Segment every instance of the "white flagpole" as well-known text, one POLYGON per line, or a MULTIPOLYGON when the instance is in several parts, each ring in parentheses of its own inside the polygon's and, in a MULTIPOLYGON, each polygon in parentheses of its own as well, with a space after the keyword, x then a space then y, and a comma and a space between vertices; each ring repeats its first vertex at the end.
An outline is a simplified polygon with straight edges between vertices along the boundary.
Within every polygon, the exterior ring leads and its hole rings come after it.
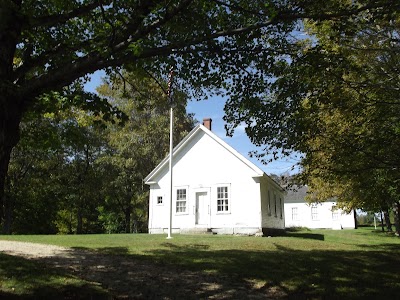
POLYGON ((171 90, 173 75, 173 70, 172 67, 169 76, 168 89, 167 93, 168 97, 168 99, 170 102, 170 137, 169 158, 169 165, 170 183, 170 187, 169 208, 169 217, 168 234, 167 239, 172 239, 172 219, 173 187, 173 139, 174 119, 173 112, 172 95, 171 90))
POLYGON ((172 213, 173 185, 173 167, 172 169, 173 164, 172 160, 173 160, 173 132, 173 127, 174 129, 173 122, 173 109, 171 105, 170 112, 170 141, 169 164, 170 184, 170 194, 169 201, 170 199, 169 208, 169 220, 168 235, 167 239, 171 239, 172 238, 171 233, 172 235, 172 213))

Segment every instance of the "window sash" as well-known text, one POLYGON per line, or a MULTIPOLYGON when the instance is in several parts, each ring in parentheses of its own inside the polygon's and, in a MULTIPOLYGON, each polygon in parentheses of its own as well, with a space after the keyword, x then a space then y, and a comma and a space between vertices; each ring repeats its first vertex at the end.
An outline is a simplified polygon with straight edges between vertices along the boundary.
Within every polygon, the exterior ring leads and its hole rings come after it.
POLYGON ((336 221, 337 220, 339 219, 339 213, 336 206, 332 206, 332 220, 336 221))
POLYGON ((269 189, 268 192, 268 198, 267 209, 268 215, 271 215, 271 197, 269 189))
POLYGON ((229 212, 229 199, 228 188, 227 186, 223 186, 221 187, 217 187, 217 212, 229 212))
POLYGON ((296 207, 292 207, 292 220, 296 220, 294 221, 298 220, 298 208, 296 207))
POLYGON ((176 194, 176 213, 186 213, 187 203, 187 193, 186 189, 177 189, 176 194))
POLYGON ((176 212, 179 213, 185 213, 186 211, 186 201, 179 200, 181 201, 177 201, 176 204, 176 212))
POLYGON ((318 207, 316 205, 312 205, 311 210, 311 216, 312 220, 318 220, 318 207))
POLYGON ((186 189, 177 189, 177 200, 186 200, 186 189))

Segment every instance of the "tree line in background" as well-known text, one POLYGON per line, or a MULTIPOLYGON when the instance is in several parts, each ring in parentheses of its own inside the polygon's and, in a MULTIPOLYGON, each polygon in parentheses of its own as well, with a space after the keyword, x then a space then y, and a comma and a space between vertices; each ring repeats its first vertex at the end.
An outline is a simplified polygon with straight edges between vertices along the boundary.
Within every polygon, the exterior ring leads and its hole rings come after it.
MULTIPOLYGON (((136 148, 136 143, 147 145, 149 133, 144 131, 131 140, 113 127, 112 121, 131 114, 127 105, 85 92, 82 88, 86 75, 98 70, 106 70, 108 75, 117 74, 122 68, 133 70, 135 75, 131 79, 137 95, 142 95, 137 78, 155 78, 162 82, 172 65, 177 69, 179 88, 192 97, 203 100, 210 92, 222 94, 228 98, 225 108, 228 133, 232 134, 236 127, 245 123, 247 133, 253 143, 264 148, 257 156, 264 161, 297 152, 301 157, 301 182, 308 185, 316 202, 335 196, 343 208, 361 208, 368 211, 393 210, 398 233, 400 205, 400 158, 398 147, 400 140, 399 100, 400 2, 392 0, 267 0, 163 0, 149 1, 127 0, 78 1, 40 0, 36 1, 7 0, 0 2, 0 224, 9 232, 14 224, 26 224, 27 229, 37 226, 32 218, 57 220, 52 230, 84 232, 94 219, 113 220, 123 217, 122 228, 132 228, 128 217, 138 220, 128 198, 135 203, 140 203, 139 188, 145 160, 124 157, 130 147, 136 148), (104 202, 92 209, 89 198, 104 202), (133 185, 129 188, 120 189, 129 179, 133 185), (107 130, 102 130, 100 117, 105 120, 107 130), (120 214, 112 214, 117 206, 120 214), (137 167, 137 176, 130 171, 137 167), (53 211, 39 210, 40 206, 53 211), (63 199, 61 203, 49 199, 63 199)), ((149 109, 146 100, 134 104, 133 110, 149 109)), ((139 115, 151 123, 154 119, 149 114, 139 115)), ((154 88, 147 81, 145 95, 154 88)), ((135 118, 130 118, 127 124, 137 125, 135 118)), ((126 87, 129 83, 123 80, 119 84, 126 87)))
MULTIPOLYGON (((104 122, 101 117, 78 108, 59 95, 53 95, 57 104, 52 110, 35 117, 26 116, 21 125, 22 138, 18 146, 14 148, 6 181, 5 200, 5 220, 3 232, 8 234, 89 233, 145 232, 147 228, 148 200, 148 187, 144 185, 143 178, 165 157, 169 150, 169 104, 164 91, 155 80, 138 75, 126 72, 121 76, 116 75, 98 88, 98 92, 117 108, 126 116, 121 124, 120 118, 104 122)), ((192 129, 194 122, 191 115, 186 114, 187 95, 177 90, 174 94, 175 118, 175 142, 179 140, 192 129)))
POLYGON ((386 214, 382 211, 377 213, 371 212, 362 213, 357 215, 357 225, 360 226, 366 226, 371 227, 373 226, 378 230, 379 227, 382 232, 388 231, 389 232, 393 232, 392 225, 394 221, 394 215, 393 211, 391 212, 386 212, 386 214))

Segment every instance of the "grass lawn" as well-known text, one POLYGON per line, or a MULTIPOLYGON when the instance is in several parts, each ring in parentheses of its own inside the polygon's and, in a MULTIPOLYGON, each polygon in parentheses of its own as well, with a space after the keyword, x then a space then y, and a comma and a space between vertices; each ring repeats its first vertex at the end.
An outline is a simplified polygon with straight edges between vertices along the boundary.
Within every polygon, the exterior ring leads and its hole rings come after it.
MULTIPOLYGON (((223 278, 218 287, 219 294, 215 294, 211 291, 202 294, 198 298, 217 297, 238 298, 234 290, 246 289, 249 293, 256 292, 258 296, 262 294, 279 297, 300 299, 379 298, 394 299, 400 297, 400 239, 388 234, 375 231, 371 228, 362 228, 357 230, 334 231, 330 230, 305 230, 288 232, 283 236, 258 238, 254 237, 209 235, 175 235, 172 240, 167 240, 165 235, 128 234, 110 235, 83 235, 65 236, 61 235, 23 236, 0 236, 0 240, 11 240, 50 244, 88 250, 106 257, 122 257, 122 261, 135 260, 166 268, 171 268, 177 272, 194 272, 206 278, 223 278), (272 295, 270 290, 279 292, 272 295)), ((119 296, 118 291, 109 291, 107 286, 97 284, 81 278, 77 274, 47 266, 41 261, 31 260, 0 254, 0 296, 33 298, 56 297, 67 299, 84 298, 95 295, 93 298, 119 296)), ((160 298, 173 296, 173 290, 169 295, 158 294, 160 298)))

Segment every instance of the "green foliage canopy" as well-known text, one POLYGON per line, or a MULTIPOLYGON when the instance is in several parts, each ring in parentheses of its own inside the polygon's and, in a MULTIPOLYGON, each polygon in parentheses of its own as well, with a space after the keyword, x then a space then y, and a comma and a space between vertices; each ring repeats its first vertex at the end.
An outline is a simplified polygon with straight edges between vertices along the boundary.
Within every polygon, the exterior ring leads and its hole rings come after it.
MULTIPOLYGON (((106 202, 102 210, 103 215, 111 226, 110 216, 122 215, 125 232, 139 231, 144 232, 147 228, 148 198, 148 186, 144 185, 143 180, 167 154, 169 150, 169 104, 163 89, 162 81, 151 78, 145 73, 122 72, 121 76, 111 76, 107 82, 98 88, 98 92, 115 105, 129 117, 127 122, 122 126, 109 124, 106 133, 106 137, 109 151, 99 160, 99 165, 106 170, 105 175, 104 193, 107 197, 106 202)), ((174 107, 174 139, 175 145, 195 126, 191 115, 186 113, 187 95, 181 91, 174 89, 173 97, 174 107)))
POLYGON ((400 88, 399 83, 400 57, 400 44, 399 9, 384 12, 365 11, 356 18, 333 20, 307 20, 304 25, 309 37, 298 38, 298 50, 274 68, 275 79, 268 82, 268 88, 259 100, 252 100, 231 98, 227 105, 227 121, 234 125, 244 121, 247 125, 246 132, 255 144, 266 147, 258 155, 262 160, 268 154, 285 156, 294 151, 301 153, 302 179, 311 186, 312 201, 323 201, 331 197, 337 197, 341 205, 348 208, 362 208, 375 211, 398 203, 400 188, 400 158, 398 148, 400 141, 400 88))
MULTIPOLYGON (((238 117, 227 117, 228 121, 235 126, 243 113, 266 90, 270 88, 271 80, 285 64, 288 53, 295 53, 299 47, 292 35, 293 30, 301 27, 299 20, 306 18, 317 20, 335 19, 346 25, 359 22, 363 12, 379 16, 389 10, 396 10, 400 4, 391 0, 372 0, 350 1, 344 0, 316 1, 237 0, 233 1, 215 0, 175 0, 171 1, 111 0, 77 0, 71 1, 49 0, 31 1, 5 0, 0 2, 0 201, 3 197, 5 178, 12 148, 19 142, 19 123, 27 111, 37 112, 41 106, 41 95, 56 92, 69 95, 80 94, 82 77, 100 69, 112 70, 128 63, 154 74, 167 74, 170 66, 175 65, 181 86, 192 89, 194 95, 202 95, 205 90, 223 88, 231 93, 231 100, 227 107, 228 112, 237 111, 238 117)), ((82 95, 76 103, 77 107, 85 107, 89 102, 95 111, 108 110, 98 98, 91 102, 87 95, 82 95)), ((47 96, 49 107, 57 102, 52 98, 47 96)), ((3 202, 0 203, 0 221, 3 216, 3 202)))
MULTIPOLYGON (((123 72, 122 76, 113 76, 97 90, 111 104, 130 118, 122 125, 111 121, 102 121, 101 117, 71 105, 65 106, 65 98, 59 96, 58 104, 52 113, 45 113, 40 116, 27 114, 21 126, 22 136, 20 143, 13 149, 11 161, 6 179, 4 233, 59 233, 63 234, 82 233, 143 232, 147 230, 148 188, 143 182, 144 177, 166 156, 169 148, 169 105, 162 87, 167 85, 160 80, 155 81, 144 74, 123 72)), ((183 92, 174 89, 173 95, 175 106, 175 143, 179 142, 193 126, 193 120, 191 115, 186 114, 186 102, 188 98, 183 92)))

